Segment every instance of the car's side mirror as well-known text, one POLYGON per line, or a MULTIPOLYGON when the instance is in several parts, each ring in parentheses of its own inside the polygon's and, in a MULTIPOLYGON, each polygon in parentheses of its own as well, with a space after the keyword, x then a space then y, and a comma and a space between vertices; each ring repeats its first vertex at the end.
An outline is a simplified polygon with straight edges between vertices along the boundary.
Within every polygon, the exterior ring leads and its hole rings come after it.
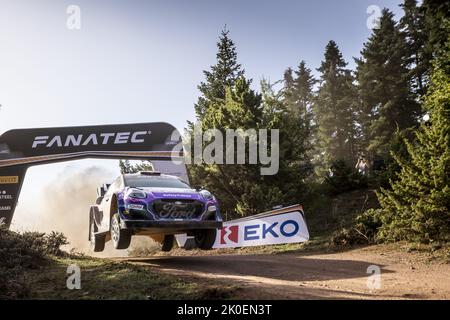
POLYGON ((96 199, 96 204, 99 205, 100 205, 103 199, 103 196, 101 196, 96 199))
POLYGON ((197 185, 193 187, 195 188, 193 189, 200 191, 198 190, 202 190, 205 188, 203 186, 197 185))

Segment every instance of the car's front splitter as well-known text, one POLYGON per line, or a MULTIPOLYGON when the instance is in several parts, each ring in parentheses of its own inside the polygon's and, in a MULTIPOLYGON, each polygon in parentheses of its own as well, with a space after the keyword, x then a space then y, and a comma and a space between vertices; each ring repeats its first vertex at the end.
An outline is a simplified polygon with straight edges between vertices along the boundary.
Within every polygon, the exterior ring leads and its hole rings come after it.
POLYGON ((121 219, 120 226, 124 229, 161 229, 161 231, 176 230, 183 231, 187 230, 204 229, 218 229, 222 228, 222 221, 213 221, 201 220, 197 221, 187 220, 183 220, 179 221, 175 220, 132 220, 121 219))

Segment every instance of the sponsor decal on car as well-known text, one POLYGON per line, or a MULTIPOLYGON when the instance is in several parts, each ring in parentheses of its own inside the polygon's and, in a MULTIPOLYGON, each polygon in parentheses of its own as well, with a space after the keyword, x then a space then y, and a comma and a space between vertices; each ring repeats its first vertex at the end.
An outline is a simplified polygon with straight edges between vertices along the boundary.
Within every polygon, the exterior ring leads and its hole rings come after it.
POLYGON ((192 196, 191 194, 183 193, 177 193, 179 194, 171 193, 164 193, 163 192, 162 197, 169 198, 191 198, 192 196))
POLYGON ((135 209, 136 210, 142 210, 144 209, 144 205, 138 204, 128 204, 128 206, 127 206, 129 210, 135 209))

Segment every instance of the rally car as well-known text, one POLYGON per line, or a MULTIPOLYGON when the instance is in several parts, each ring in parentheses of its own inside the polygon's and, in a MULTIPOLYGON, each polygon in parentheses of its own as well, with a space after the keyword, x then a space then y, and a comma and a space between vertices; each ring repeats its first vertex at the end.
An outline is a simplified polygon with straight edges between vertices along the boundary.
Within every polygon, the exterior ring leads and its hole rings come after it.
POLYGON ((222 228, 222 220, 217 199, 208 191, 200 187, 194 188, 176 176, 167 175, 154 171, 125 174, 120 176, 111 184, 105 184, 97 189, 98 198, 95 205, 90 206, 89 223, 89 241, 94 252, 104 251, 105 242, 111 240, 115 249, 125 249, 129 247, 132 235, 147 235, 161 243, 163 251, 170 251, 174 243, 174 234, 186 234, 193 237, 197 247, 201 249, 211 249, 215 241, 217 229, 222 228))

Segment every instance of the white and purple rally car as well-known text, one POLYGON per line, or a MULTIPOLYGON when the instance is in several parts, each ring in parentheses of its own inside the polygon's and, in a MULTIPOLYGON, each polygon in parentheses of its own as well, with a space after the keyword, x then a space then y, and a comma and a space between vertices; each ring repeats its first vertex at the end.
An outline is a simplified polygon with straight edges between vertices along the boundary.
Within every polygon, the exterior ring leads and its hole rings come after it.
POLYGON ((111 185, 105 184, 97 189, 98 197, 95 205, 91 206, 89 218, 90 222, 89 239, 92 249, 97 252, 104 250, 105 242, 111 240, 115 249, 125 249, 129 247, 132 235, 147 235, 162 244, 162 250, 168 251, 172 249, 175 234, 186 234, 193 237, 198 248, 207 250, 212 248, 216 238, 216 231, 222 227, 222 219, 220 213, 218 201, 210 192, 201 188, 191 188, 189 184, 174 176, 162 174, 154 171, 120 175, 111 185))

